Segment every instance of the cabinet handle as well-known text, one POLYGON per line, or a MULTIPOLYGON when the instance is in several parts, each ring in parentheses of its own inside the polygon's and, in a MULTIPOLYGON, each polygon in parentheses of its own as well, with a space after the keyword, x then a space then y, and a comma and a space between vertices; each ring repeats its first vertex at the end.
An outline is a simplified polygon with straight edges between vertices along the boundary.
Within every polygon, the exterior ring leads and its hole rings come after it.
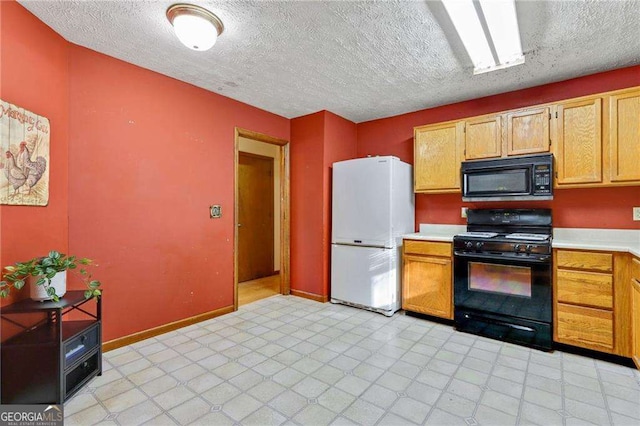
POLYGON ((84 343, 86 340, 86 335, 82 335, 80 341, 81 339, 81 343, 84 343))
POLYGON ((83 369, 86 369, 89 365, 88 361, 84 361, 82 365, 83 369))

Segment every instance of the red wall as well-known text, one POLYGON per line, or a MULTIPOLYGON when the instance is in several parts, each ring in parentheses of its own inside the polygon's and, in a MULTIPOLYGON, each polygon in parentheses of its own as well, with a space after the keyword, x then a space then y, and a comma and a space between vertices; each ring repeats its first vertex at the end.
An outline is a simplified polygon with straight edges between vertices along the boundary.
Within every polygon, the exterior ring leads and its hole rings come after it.
POLYGON ((323 248, 324 231, 323 226, 323 167, 324 133, 324 111, 291 119, 290 166, 291 216, 290 232, 291 236, 290 244, 291 254, 291 289, 319 295, 323 295, 324 282, 323 259, 325 255, 323 248))
POLYGON ((323 228, 324 232, 323 237, 323 268, 324 272, 323 285, 323 295, 329 295, 330 291, 330 255, 331 251, 332 183, 332 164, 335 162, 355 158, 357 155, 357 125, 354 123, 328 111, 325 111, 324 140, 325 151, 324 156, 323 181, 324 188, 323 199, 323 228))
MULTIPOLYGON (((49 204, 45 207, 19 206, 0 206, 0 266, 4 266, 48 253, 52 249, 68 253, 68 162, 69 126, 68 43, 16 2, 1 1, 0 6, 0 99, 26 109, 49 119, 51 128, 50 141, 50 191, 49 204)), ((2 306, 28 296, 28 288, 12 297, 1 300, 2 306)))
POLYGON ((498 207, 521 208, 552 208, 553 221, 554 227, 600 228, 619 229, 639 229, 640 225, 632 220, 632 207, 640 205, 640 188, 632 187, 568 189, 555 190, 553 201, 494 203, 480 203, 462 202, 460 194, 448 194, 428 195, 420 194, 416 196, 416 224, 422 223, 445 224, 466 224, 466 219, 461 218, 460 211, 461 207, 476 208, 494 208, 498 207))
POLYGON ((354 158, 356 154, 356 124, 328 111, 322 111, 291 120, 291 288, 315 295, 325 297, 329 296, 330 279, 331 207, 331 167, 334 162, 354 158))
POLYGON ((69 187, 70 247, 72 251, 99 260, 99 278, 104 282, 104 336, 107 340, 233 304, 234 176, 234 130, 236 126, 285 139, 289 139, 289 120, 281 117, 75 45, 70 45, 70 116, 69 187), (210 204, 222 204, 224 214, 221 219, 209 219, 210 204))
MULTIPOLYGON (((39 255, 55 249, 96 259, 100 265, 94 275, 104 283, 104 341, 230 305, 233 301, 233 196, 234 130, 236 126, 289 140, 289 120, 241 103, 68 43, 16 2, 4 2, 0 3, 1 68, 0 98, 49 118, 51 124, 50 201, 47 207, 2 206, 0 212, 0 262, 2 266, 39 255), (209 220, 208 205, 223 204, 223 219, 209 220)), ((71 281, 69 288, 80 288, 81 283, 71 281)), ((11 303, 14 299, 4 299, 1 304, 11 303)))
MULTIPOLYGON (((523 107, 640 85, 640 65, 536 87, 419 111, 402 115, 358 124, 358 156, 371 155, 394 155, 409 163, 413 163, 413 127, 428 124, 523 107)), ((632 221, 632 206, 640 206, 640 189, 633 187, 586 189, 570 189, 556 190, 552 202, 520 203, 508 203, 509 207, 549 207, 553 209, 554 226, 558 227, 639 229, 640 223, 632 221)), ((482 208, 499 207, 494 203, 463 203, 459 194, 448 194, 434 195, 416 194, 416 224, 425 223, 464 224, 465 220, 460 217, 460 207, 482 208)))

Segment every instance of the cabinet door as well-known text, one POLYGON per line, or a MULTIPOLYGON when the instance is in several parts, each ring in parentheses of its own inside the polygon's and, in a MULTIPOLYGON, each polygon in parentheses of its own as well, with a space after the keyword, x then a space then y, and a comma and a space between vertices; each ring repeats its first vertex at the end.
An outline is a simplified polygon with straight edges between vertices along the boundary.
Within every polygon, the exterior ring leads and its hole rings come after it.
POLYGON ((632 266, 631 291, 631 313, 632 349, 632 358, 638 369, 640 369, 640 260, 636 259, 632 259, 632 266))
POLYGON ((636 90, 610 97, 610 163, 609 172, 611 182, 640 182, 640 90, 636 90))
POLYGON ((461 160, 460 151, 460 142, 463 132, 464 122, 454 122, 416 128, 414 136, 414 192, 454 192, 460 189, 460 164, 461 160))
POLYGON ((601 98, 564 103, 557 105, 557 114, 556 139, 557 143, 556 156, 557 178, 556 183, 560 185, 575 184, 598 183, 602 182, 602 147, 601 98))
POLYGON ((634 278, 631 283, 632 301, 632 357, 635 364, 640 370, 640 280, 634 278))
POLYGON ((500 116, 493 115, 474 119, 466 121, 465 136, 465 160, 499 157, 501 156, 502 133, 501 120, 500 116))
POLYGON ((409 255, 404 255, 403 260, 403 290, 402 307, 406 310, 440 317, 453 320, 452 299, 452 264, 451 259, 445 258, 409 255))
POLYGON ((550 144, 549 134, 550 109, 546 107, 537 108, 514 112, 506 114, 507 136, 507 156, 516 155, 548 152, 550 144))

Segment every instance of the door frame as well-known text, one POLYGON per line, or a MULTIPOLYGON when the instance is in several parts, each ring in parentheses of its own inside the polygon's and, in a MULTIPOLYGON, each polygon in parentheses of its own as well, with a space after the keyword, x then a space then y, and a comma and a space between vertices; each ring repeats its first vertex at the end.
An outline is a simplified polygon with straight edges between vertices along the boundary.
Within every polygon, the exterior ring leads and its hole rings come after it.
POLYGON ((235 132, 234 155, 234 266, 234 311, 238 310, 238 221, 239 217, 238 210, 238 189, 239 141, 240 137, 279 146, 280 150, 280 164, 276 165, 280 170, 280 293, 284 295, 290 295, 290 172, 289 149, 289 141, 273 137, 256 132, 236 127, 235 132))

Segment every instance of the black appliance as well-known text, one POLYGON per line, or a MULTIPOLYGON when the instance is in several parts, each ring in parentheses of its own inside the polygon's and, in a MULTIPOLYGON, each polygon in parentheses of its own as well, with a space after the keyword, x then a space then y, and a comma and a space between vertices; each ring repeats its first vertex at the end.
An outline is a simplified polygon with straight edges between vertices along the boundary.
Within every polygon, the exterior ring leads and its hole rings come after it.
POLYGON ((547 209, 468 209, 467 232, 455 236, 453 240, 454 250, 454 317, 456 329, 549 351, 552 344, 552 228, 551 210, 547 209))
POLYGON ((553 154, 537 154, 532 155, 486 160, 475 160, 463 162, 461 167, 462 197, 463 201, 499 201, 522 200, 549 200, 553 198, 553 154))

